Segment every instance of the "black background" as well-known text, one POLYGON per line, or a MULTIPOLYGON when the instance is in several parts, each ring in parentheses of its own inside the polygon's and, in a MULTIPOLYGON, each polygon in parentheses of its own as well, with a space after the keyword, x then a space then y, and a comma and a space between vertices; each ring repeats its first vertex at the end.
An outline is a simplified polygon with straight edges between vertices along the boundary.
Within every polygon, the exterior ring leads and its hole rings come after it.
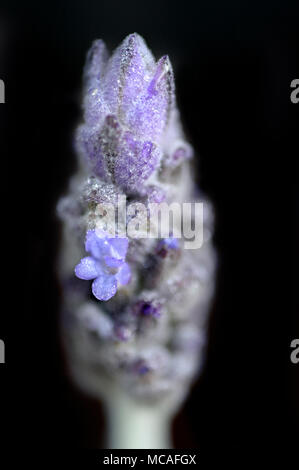
POLYGON ((196 178, 215 205, 217 222, 214 242, 219 254, 218 287, 211 317, 209 349, 204 372, 175 421, 174 436, 176 447, 225 448, 232 452, 247 450, 247 454, 289 452, 298 445, 299 393, 299 366, 290 363, 290 341, 299 337, 298 318, 298 126, 299 106, 290 102, 290 81, 299 77, 298 30, 299 9, 292 2, 182 1, 116 1, 54 1, 48 2, 8 2, 0 7, 0 77, 6 83, 6 105, 0 105, 1 143, 1 252, 2 274, 0 334, 6 345, 6 364, 0 367, 1 391, 1 426, 5 441, 14 446, 65 448, 95 447, 103 441, 105 429, 100 405, 76 391, 66 376, 63 355, 58 336, 59 292, 55 271, 59 226, 55 216, 55 204, 75 166, 75 157, 72 151, 72 132, 80 117, 80 85, 85 53, 94 38, 103 38, 111 50, 129 33, 136 31, 144 37, 156 56, 168 53, 174 65, 178 100, 187 134, 198 154, 196 178))

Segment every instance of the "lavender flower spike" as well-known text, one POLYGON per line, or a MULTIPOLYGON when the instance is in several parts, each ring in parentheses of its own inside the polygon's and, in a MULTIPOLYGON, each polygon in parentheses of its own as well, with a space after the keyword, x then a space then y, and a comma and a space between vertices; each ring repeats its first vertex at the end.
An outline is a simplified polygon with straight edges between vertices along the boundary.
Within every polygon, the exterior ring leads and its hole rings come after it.
POLYGON ((173 71, 168 55, 156 61, 142 38, 135 33, 128 36, 110 56, 102 40, 95 41, 88 53, 83 78, 83 110, 82 121, 75 131, 75 148, 79 163, 78 171, 71 179, 67 194, 58 202, 58 214, 64 225, 59 266, 60 278, 64 296, 62 330, 70 369, 75 382, 87 392, 103 399, 107 405, 112 421, 112 447, 157 448, 171 445, 166 439, 167 422, 185 397, 194 378, 203 365, 209 307, 213 293, 216 258, 211 239, 213 228, 213 211, 210 203, 201 196, 203 204, 203 242, 199 249, 184 249, 184 240, 173 232, 160 238, 134 238, 129 231, 130 217, 123 221, 121 230, 112 231, 113 218, 108 218, 106 229, 102 229, 99 205, 107 204, 117 211, 119 198, 123 197, 146 208, 138 223, 146 227, 146 216, 153 202, 160 204, 195 202, 199 192, 194 183, 191 169, 192 147, 185 139, 176 102, 173 71))

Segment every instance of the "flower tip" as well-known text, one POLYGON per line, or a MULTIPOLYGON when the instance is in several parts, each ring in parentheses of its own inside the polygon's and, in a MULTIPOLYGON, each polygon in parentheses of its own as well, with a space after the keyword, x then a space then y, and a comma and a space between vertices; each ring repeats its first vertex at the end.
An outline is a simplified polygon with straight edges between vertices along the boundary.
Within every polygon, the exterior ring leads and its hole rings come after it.
POLYGON ((99 79, 103 72, 104 67, 108 60, 108 51, 106 45, 103 40, 99 39, 93 41, 91 47, 88 51, 84 68, 84 81, 87 82, 92 78, 99 79))
POLYGON ((161 72, 159 73, 167 73, 172 71, 172 67, 170 59, 168 55, 164 55, 158 60, 157 65, 157 70, 161 72))
MULTIPOLYGON (((154 66, 155 62, 154 58, 151 52, 142 36, 135 32, 128 35, 123 41, 120 46, 121 54, 123 58, 124 64, 128 67, 131 65, 133 65, 132 60, 139 61, 145 68, 149 67, 150 68, 154 66)), ((137 65, 135 61, 135 66, 137 65)))
POLYGON ((171 64, 170 59, 168 54, 163 55, 159 60, 158 63, 161 63, 166 66, 170 66, 171 64))
POLYGON ((129 43, 135 43, 140 37, 140 35, 138 33, 134 32, 130 34, 125 38, 125 40, 127 39, 129 43))
POLYGON ((96 53, 98 52, 101 53, 108 49, 107 48, 105 42, 101 39, 96 39, 92 41, 92 44, 90 49, 87 55, 92 56, 96 53))
POLYGON ((156 70, 153 78, 150 84, 149 89, 150 93, 154 93, 155 94, 159 92, 159 90, 166 91, 171 97, 174 91, 174 80, 172 66, 168 55, 163 55, 159 60, 156 66, 156 70))
POLYGON ((144 43, 144 40, 141 35, 140 35, 136 32, 134 32, 130 34, 124 39, 123 43, 127 42, 128 44, 132 46, 136 46, 141 43, 144 43))

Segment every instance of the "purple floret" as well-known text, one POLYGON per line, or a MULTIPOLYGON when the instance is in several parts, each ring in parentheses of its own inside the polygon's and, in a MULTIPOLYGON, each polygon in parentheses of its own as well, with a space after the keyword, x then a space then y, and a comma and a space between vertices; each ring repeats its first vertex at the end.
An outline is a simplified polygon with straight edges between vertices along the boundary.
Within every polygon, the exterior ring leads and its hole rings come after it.
POLYGON ((92 284, 92 294, 99 300, 107 301, 116 294, 118 285, 125 285, 129 283, 131 279, 131 270, 129 265, 125 261, 128 245, 128 238, 109 238, 105 232, 97 230, 89 230, 86 235, 85 248, 91 255, 83 258, 75 268, 75 273, 78 278, 85 280, 94 280, 92 284))
POLYGON ((134 314, 147 317, 152 317, 156 318, 160 317, 161 313, 159 304, 147 301, 140 300, 133 306, 133 310, 134 314))

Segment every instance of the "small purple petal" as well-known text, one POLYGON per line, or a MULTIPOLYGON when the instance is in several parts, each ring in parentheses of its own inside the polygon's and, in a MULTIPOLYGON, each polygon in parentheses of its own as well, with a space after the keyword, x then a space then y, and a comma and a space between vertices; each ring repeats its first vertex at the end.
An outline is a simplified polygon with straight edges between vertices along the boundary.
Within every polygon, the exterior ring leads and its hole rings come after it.
POLYGON ((100 239, 107 239, 108 233, 105 231, 99 228, 96 228, 95 231, 96 236, 100 239))
POLYGON ((151 139, 157 140, 165 129, 168 122, 170 113, 174 100, 174 81, 171 63, 168 56, 163 56, 157 64, 155 72, 144 96, 139 101, 136 106, 135 112, 130 122, 130 127, 141 136, 146 136, 151 139))
POLYGON ((117 290, 117 283, 116 279, 114 275, 104 274, 95 279, 92 284, 92 291, 94 296, 99 300, 106 301, 113 297, 115 294, 117 290))
POLYGON ((145 142, 137 140, 131 132, 126 132, 123 137, 120 143, 118 157, 115 163, 114 176, 115 182, 125 190, 130 191, 139 191, 149 177, 158 166, 162 156, 161 150, 153 143, 149 141, 145 141, 145 142))
POLYGON ((111 252, 110 246, 106 238, 101 238, 102 234, 104 234, 105 233, 98 230, 89 230, 86 235, 85 248, 87 252, 91 253, 92 256, 97 259, 101 259, 105 256, 110 256, 110 250, 111 252))
POLYGON ((116 275, 117 280, 121 285, 125 285, 129 283, 131 279, 131 270, 129 265, 127 264, 129 263, 124 263, 120 268, 117 274, 116 275))
POLYGON ((173 249, 175 250, 179 248, 179 242, 177 238, 174 238, 170 237, 172 238, 165 238, 163 241, 163 242, 168 248, 173 249))
POLYGON ((116 238, 110 238, 109 237, 108 242, 111 248, 111 256, 114 258, 123 260, 125 259, 128 247, 128 239, 124 237, 123 238, 119 237, 116 238))
POLYGON ((100 265, 94 258, 90 257, 86 257, 82 259, 81 259, 80 263, 75 267, 75 273, 77 277, 84 280, 88 280, 95 279, 101 272, 101 267, 100 265))
POLYGON ((118 268, 123 264, 123 260, 121 259, 117 259, 113 257, 105 257, 104 261, 105 261, 106 266, 108 266, 110 268, 118 268))

